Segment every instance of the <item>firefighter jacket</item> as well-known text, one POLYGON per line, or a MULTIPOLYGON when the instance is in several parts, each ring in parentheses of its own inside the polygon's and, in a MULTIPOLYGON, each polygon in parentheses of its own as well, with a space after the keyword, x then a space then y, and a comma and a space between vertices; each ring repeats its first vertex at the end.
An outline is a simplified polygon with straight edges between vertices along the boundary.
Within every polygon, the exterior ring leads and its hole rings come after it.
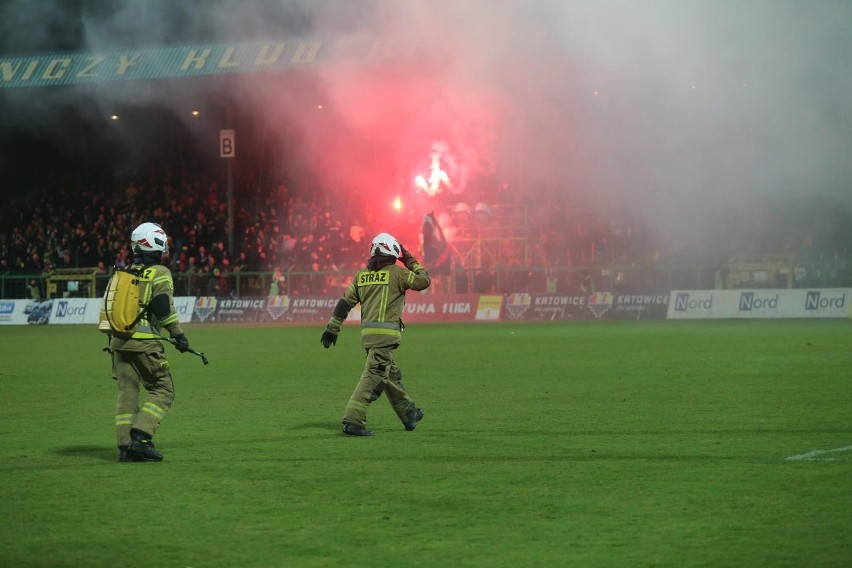
POLYGON ((432 283, 427 270, 412 257, 407 257, 405 268, 394 263, 375 270, 364 268, 357 273, 339 301, 329 322, 328 329, 338 334, 341 325, 351 311, 357 304, 361 304, 361 343, 364 348, 393 346, 400 343, 403 326, 402 315, 405 303, 405 291, 410 290, 423 291, 432 283))
POLYGON ((157 264, 146 266, 139 264, 133 264, 132 269, 140 269, 139 286, 140 310, 146 310, 146 314, 139 322, 133 334, 130 338, 111 337, 110 346, 111 350, 136 351, 146 351, 154 348, 159 349, 160 329, 165 328, 172 338, 183 333, 174 304, 174 286, 171 272, 167 267, 157 264), (147 309, 152 299, 161 295, 166 295, 168 299, 169 313, 161 319, 147 309))

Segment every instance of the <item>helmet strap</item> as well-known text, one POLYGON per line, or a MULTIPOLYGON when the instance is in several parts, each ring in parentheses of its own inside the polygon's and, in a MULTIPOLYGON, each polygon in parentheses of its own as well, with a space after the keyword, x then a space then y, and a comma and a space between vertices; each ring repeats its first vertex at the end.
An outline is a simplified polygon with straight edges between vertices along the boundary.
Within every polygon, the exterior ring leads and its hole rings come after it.
POLYGON ((161 263, 163 253, 158 251, 144 251, 137 248, 133 252, 133 263, 148 266, 161 263))
POLYGON ((374 271, 393 264, 398 260, 392 256, 381 254, 377 254, 370 258, 367 263, 367 268, 374 271))

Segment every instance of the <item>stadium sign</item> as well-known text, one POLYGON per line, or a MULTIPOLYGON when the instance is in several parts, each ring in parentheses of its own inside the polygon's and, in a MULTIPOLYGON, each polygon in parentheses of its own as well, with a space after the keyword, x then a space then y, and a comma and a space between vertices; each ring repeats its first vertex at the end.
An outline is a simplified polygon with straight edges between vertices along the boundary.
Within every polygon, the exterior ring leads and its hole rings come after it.
POLYGON ((101 300, 96 298, 60 298, 50 302, 52 305, 52 310, 49 317, 49 323, 56 324, 89 324, 96 325, 98 321, 98 316, 101 305, 101 300))
POLYGON ((178 315, 180 323, 186 323, 190 322, 192 318, 193 308, 195 304, 196 298, 193 296, 189 297, 174 297, 174 303, 176 312, 178 315))
POLYGON ((0 88, 38 87, 122 81, 298 69, 320 65, 339 55, 364 63, 374 63, 400 56, 403 50, 387 41, 373 38, 353 39, 346 42, 331 42, 314 38, 293 38, 293 39, 214 44, 169 46, 96 52, 70 52, 15 56, 0 56, 0 88))
POLYGON ((728 318, 751 319, 791 318, 845 318, 850 316, 848 299, 852 294, 852 289, 821 289, 817 290, 787 289, 762 289, 758 290, 728 290, 672 291, 668 311, 668 319, 709 319, 728 318))
POLYGON ((585 295, 553 295, 518 293, 510 294, 506 297, 505 316, 506 320, 547 320, 558 321, 604 319, 665 319, 669 300, 669 294, 623 294, 604 291, 585 295))

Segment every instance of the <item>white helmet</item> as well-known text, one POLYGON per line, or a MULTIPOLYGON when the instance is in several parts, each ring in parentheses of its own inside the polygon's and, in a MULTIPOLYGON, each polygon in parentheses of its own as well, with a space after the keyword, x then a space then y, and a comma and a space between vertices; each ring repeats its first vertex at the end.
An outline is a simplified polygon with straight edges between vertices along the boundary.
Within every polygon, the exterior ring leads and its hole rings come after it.
POLYGON ((402 248, 396 238, 387 233, 379 233, 372 241, 370 247, 370 256, 371 258, 379 254, 390 256, 398 259, 402 257, 402 248))
POLYGON ((168 238, 161 226, 155 223, 145 222, 134 229, 131 236, 131 249, 146 252, 160 252, 164 253, 168 251, 168 238))

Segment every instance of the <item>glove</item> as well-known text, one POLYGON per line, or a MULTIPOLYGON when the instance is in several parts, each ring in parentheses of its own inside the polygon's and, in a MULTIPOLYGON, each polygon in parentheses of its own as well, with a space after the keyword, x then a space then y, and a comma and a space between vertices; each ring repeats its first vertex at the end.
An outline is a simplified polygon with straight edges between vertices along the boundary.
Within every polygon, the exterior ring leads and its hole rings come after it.
POLYGON ((175 345, 179 352, 184 353, 188 351, 190 347, 189 346, 189 342, 187 338, 183 333, 174 337, 175 345))
POLYGON ((400 245, 402 254, 401 259, 404 265, 411 270, 412 265, 419 264, 415 258, 404 246, 400 245))
POLYGON ((327 349, 333 345, 336 345, 338 335, 339 334, 327 328, 322 335, 321 342, 323 347, 327 349))

